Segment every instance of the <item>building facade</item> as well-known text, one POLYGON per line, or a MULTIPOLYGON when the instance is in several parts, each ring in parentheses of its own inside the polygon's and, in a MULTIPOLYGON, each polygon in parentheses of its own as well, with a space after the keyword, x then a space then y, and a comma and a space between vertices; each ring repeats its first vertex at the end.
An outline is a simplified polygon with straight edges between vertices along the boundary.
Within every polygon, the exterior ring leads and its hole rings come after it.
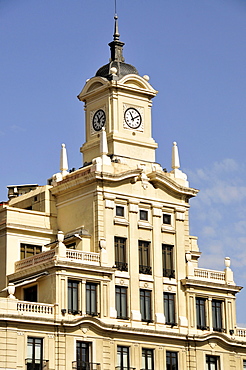
POLYGON ((156 143, 152 137, 151 106, 157 91, 150 85, 148 76, 141 77, 132 65, 125 63, 122 51, 124 43, 119 40, 118 21, 115 16, 114 40, 110 43, 111 61, 99 69, 94 77, 88 80, 78 97, 84 103, 86 140, 82 147, 83 165, 80 169, 68 173, 65 145, 62 146, 60 172, 54 175, 46 186, 30 185, 9 186, 9 201, 0 205, 0 244, 1 258, 0 291, 0 369, 55 370, 131 370, 219 370, 246 369, 246 330, 236 327, 236 294, 242 289, 235 284, 229 258, 225 258, 225 270, 219 271, 198 268, 200 253, 197 243, 197 238, 189 235, 189 199, 197 195, 198 191, 190 187, 186 176, 180 169, 177 144, 173 142, 172 171, 168 172, 155 162, 156 143))

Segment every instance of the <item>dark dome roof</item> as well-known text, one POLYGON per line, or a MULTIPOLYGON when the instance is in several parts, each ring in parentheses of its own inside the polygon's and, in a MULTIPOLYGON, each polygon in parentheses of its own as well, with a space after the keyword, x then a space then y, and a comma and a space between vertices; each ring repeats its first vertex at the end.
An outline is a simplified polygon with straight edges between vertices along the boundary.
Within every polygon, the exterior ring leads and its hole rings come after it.
POLYGON ((114 67, 117 69, 117 77, 120 78, 121 78, 126 75, 131 74, 137 74, 138 76, 138 72, 137 69, 133 66, 124 62, 114 61, 111 62, 105 65, 98 69, 97 73, 96 71, 96 76, 104 77, 106 78, 110 78, 111 74, 110 75, 110 70, 113 66, 114 67))
POLYGON ((125 60, 123 56, 123 49, 124 43, 120 41, 119 37, 120 37, 119 31, 118 28, 118 18, 116 14, 114 18, 115 20, 115 25, 114 30, 113 41, 109 43, 111 54, 110 63, 107 64, 98 69, 95 76, 98 76, 107 78, 109 80, 113 80, 111 79, 117 80, 128 74, 135 74, 139 75, 137 69, 133 66, 129 64, 125 63, 125 60), (112 75, 109 70, 113 67, 117 68, 117 73, 116 75, 112 75))

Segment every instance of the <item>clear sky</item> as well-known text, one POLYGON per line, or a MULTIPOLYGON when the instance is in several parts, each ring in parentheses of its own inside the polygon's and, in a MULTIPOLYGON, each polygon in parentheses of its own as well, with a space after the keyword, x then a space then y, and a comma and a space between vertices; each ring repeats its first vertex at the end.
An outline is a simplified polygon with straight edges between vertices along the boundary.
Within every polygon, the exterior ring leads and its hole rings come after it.
MULTIPOLYGON (((187 173, 192 187, 200 189, 199 195, 191 201, 190 221, 191 235, 199 236, 199 248, 203 252, 199 266, 219 270, 224 268, 223 258, 230 255, 237 285, 245 285, 245 289, 238 295, 238 322, 246 324, 245 312, 246 294, 246 179, 245 141, 246 133, 246 0, 118 0, 117 8, 121 38, 125 42, 124 53, 126 62, 134 65, 141 75, 150 75, 150 82, 159 93, 153 102, 153 136, 158 142, 157 161, 170 171, 172 141, 178 141, 182 170, 187 173)), ((83 165, 79 149, 84 141, 84 117, 83 104, 76 99, 86 80, 94 75, 98 68, 108 62, 109 54, 108 42, 112 41, 114 8, 114 0, 0 0, 0 174, 0 202, 7 199, 6 185, 31 183, 46 184, 47 179, 59 170, 60 145, 64 142, 67 146, 70 168, 83 165)))

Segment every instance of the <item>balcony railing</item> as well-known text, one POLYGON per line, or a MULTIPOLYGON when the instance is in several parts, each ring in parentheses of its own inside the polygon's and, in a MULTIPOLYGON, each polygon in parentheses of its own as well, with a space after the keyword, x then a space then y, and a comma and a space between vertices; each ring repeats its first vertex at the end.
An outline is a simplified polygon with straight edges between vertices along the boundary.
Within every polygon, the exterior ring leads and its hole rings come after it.
POLYGON ((54 305, 50 304, 38 303, 34 302, 18 301, 17 304, 17 311, 39 314, 52 315, 54 314, 54 305))
POLYGON ((100 363, 95 363, 80 361, 73 361, 72 364, 72 369, 75 370, 100 370, 101 366, 100 363))
POLYGON ((35 360, 28 358, 25 360, 26 366, 26 370, 48 370, 49 368, 49 362, 48 360, 44 360, 40 361, 41 360, 35 360))
POLYGON ((169 269, 163 269, 163 277, 174 278, 175 278, 175 270, 169 269))
POLYGON ((236 334, 237 336, 246 338, 246 328, 237 328, 236 330, 236 334))
POLYGON ((152 268, 151 266, 139 265, 139 273, 150 275, 152 274, 152 268))
POLYGON ((93 252, 88 252, 76 250, 66 249, 66 257, 61 257, 57 254, 56 249, 51 249, 53 250, 46 251, 24 259, 16 262, 15 265, 15 270, 18 271, 43 263, 54 260, 55 259, 59 260, 60 259, 64 260, 64 258, 71 261, 86 264, 100 266, 100 254, 93 252))
POLYGON ((137 368, 133 367, 129 367, 117 366, 116 365, 115 370, 134 370, 137 368))
POLYGON ((125 262, 120 262, 116 261, 115 264, 115 265, 117 269, 117 270, 124 271, 128 271, 128 264, 125 262))
POLYGON ((194 271, 194 276, 200 279, 209 280, 215 280, 220 281, 224 283, 225 281, 225 272, 221 271, 211 270, 199 268, 195 268, 194 271))

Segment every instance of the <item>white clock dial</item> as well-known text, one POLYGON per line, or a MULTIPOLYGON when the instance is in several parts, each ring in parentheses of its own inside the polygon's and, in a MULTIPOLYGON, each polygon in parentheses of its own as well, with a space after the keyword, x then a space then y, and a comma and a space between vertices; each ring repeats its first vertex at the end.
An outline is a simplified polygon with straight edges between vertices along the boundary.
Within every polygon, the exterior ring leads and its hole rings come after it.
POLYGON ((130 128, 135 129, 136 129, 141 125, 142 121, 142 117, 140 113, 137 109, 131 107, 131 108, 126 109, 125 113, 124 114, 124 118, 126 123, 130 128))
POLYGON ((92 122, 93 129, 96 131, 100 131, 105 124, 106 120, 106 116, 105 112, 101 109, 100 109, 96 111, 93 117, 92 122))

